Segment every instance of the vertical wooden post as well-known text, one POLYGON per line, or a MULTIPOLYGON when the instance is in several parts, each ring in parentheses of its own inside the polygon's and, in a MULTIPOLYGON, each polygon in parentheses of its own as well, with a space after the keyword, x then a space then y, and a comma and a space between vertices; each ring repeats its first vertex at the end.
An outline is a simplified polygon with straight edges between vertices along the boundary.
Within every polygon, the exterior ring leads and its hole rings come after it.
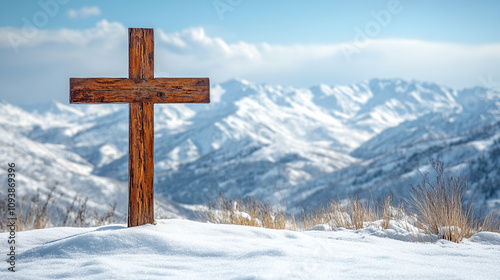
MULTIPOLYGON (((141 225, 148 223, 154 223, 154 123, 154 103, 133 102, 129 106, 129 196, 128 225, 129 227, 141 225)), ((129 78, 135 80, 150 80, 154 79, 154 29, 129 28, 129 78)))

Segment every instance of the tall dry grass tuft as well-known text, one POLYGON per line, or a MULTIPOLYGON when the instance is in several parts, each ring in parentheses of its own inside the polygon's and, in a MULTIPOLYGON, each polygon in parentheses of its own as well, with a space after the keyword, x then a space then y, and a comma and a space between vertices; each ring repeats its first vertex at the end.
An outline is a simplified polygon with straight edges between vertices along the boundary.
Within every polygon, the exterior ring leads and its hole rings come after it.
POLYGON ((371 222, 378 219, 376 212, 373 206, 363 201, 357 195, 352 199, 348 199, 343 202, 337 200, 333 200, 329 202, 324 214, 327 221, 331 228, 338 228, 342 227, 348 229, 359 229, 364 228, 365 222, 371 222))
POLYGON ((299 229, 304 230, 308 230, 312 228, 317 225, 325 224, 329 224, 329 219, 327 213, 326 215, 327 211, 324 207, 321 206, 317 208, 319 209, 315 209, 307 211, 304 209, 302 209, 302 213, 299 220, 298 225, 299 229))
MULTIPOLYGON (((349 199, 341 200, 337 199, 329 201, 326 208, 320 206, 317 210, 303 211, 302 213, 300 225, 303 230, 307 230, 319 224, 327 224, 331 229, 340 228, 352 229, 354 230, 364 228, 366 224, 381 219, 375 206, 360 199, 359 196, 355 196, 354 199, 349 199)), ((392 202, 392 195, 390 200, 386 199, 385 203, 390 203, 386 206, 388 212, 392 202)))
POLYGON ((209 204, 209 208, 205 212, 205 216, 208 221, 219 224, 232 224, 250 226, 262 227, 274 229, 285 229, 296 230, 297 228, 294 217, 293 216, 287 217, 286 213, 282 209, 273 207, 269 202, 263 203, 254 198, 248 198, 244 200, 240 199, 236 200, 226 197, 221 193, 219 196, 217 201, 209 204))
MULTIPOLYGON (((393 195, 392 194, 388 195, 387 195, 383 201, 382 205, 379 207, 381 208, 383 224, 382 225, 383 229, 389 229, 390 223, 390 222, 395 216, 398 212, 394 213, 394 207, 392 207, 393 199, 393 195)), ((399 208, 401 213, 405 213, 403 208, 399 208)))
POLYGON ((53 196, 56 186, 54 186, 49 192, 43 201, 39 189, 36 194, 36 195, 29 197, 25 195, 21 199, 19 210, 16 219, 17 230, 23 231, 21 230, 39 229, 46 228, 52 226, 52 222, 49 213, 50 209, 53 202, 53 196))
POLYGON ((484 231, 495 232, 500 233, 500 217, 496 214, 492 212, 488 214, 487 214, 483 220, 483 221, 478 224, 478 231, 484 231))
POLYGON ((455 242, 461 242, 464 238, 468 238, 478 231, 493 230, 495 227, 493 219, 488 218, 482 219, 480 214, 477 216, 472 206, 472 196, 466 203, 465 198, 467 191, 467 181, 459 177, 451 177, 446 180, 444 176, 444 163, 431 160, 431 164, 437 175, 436 180, 432 183, 424 174, 422 183, 410 189, 411 199, 410 203, 415 209, 418 215, 417 226, 422 229, 427 233, 436 234, 441 238, 455 242))
MULTIPOLYGON (((116 203, 109 206, 109 210, 101 214, 95 209, 90 209, 87 205, 88 198, 82 199, 75 195, 72 203, 65 211, 61 211, 63 207, 56 202, 63 196, 63 192, 58 194, 56 185, 46 194, 44 199, 39 189, 36 194, 31 196, 26 195, 22 196, 19 203, 16 208, 18 209, 16 224, 16 230, 18 231, 66 226, 77 227, 99 226, 113 223, 115 218, 116 203)), ((5 219, 8 215, 7 210, 6 199, 0 194, 0 223, 0 232, 6 229, 5 219)))

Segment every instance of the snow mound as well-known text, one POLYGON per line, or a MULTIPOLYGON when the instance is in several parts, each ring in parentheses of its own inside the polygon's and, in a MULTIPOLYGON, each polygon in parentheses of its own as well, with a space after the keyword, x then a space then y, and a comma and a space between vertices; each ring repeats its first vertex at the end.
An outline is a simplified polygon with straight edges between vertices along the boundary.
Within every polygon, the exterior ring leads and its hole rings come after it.
POLYGON ((500 235, 499 233, 489 232, 481 232, 474 234, 470 239, 469 237, 469 241, 487 245, 495 245, 500 246, 500 235))
POLYGON ((327 224, 320 224, 315 226, 308 230, 313 231, 331 231, 331 227, 327 224))
POLYGON ((410 224, 398 221, 391 220, 387 229, 382 229, 381 225, 383 222, 382 220, 371 223, 368 227, 354 231, 359 234, 363 234, 392 239, 401 241, 410 242, 434 242, 438 240, 438 237, 435 235, 422 233, 419 229, 410 224))
MULTIPOLYGON (((387 279, 498 279, 498 268, 500 264, 499 234, 485 233, 477 234, 467 242, 457 244, 446 241, 433 243, 405 242, 396 239, 404 239, 405 233, 395 225, 386 231, 370 227, 357 231, 342 229, 331 231, 315 231, 298 232, 232 225, 222 225, 196 222, 185 220, 158 220, 157 224, 130 228, 120 225, 105 226, 97 228, 58 228, 18 232, 16 236, 16 271, 14 275, 5 268, 0 271, 0 279, 56 279, 333 279, 387 279)), ((0 239, 7 240, 8 233, 0 233, 0 239)))

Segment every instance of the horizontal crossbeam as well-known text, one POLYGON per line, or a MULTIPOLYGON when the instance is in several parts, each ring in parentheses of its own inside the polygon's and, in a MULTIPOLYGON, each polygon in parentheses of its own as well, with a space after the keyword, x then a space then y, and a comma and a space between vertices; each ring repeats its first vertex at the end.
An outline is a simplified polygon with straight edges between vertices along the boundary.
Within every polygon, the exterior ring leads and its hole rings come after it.
POLYGON ((130 103, 140 102, 157 103, 210 103, 210 87, 208 78, 157 78, 149 80, 120 78, 70 78, 70 104, 77 104, 130 103))

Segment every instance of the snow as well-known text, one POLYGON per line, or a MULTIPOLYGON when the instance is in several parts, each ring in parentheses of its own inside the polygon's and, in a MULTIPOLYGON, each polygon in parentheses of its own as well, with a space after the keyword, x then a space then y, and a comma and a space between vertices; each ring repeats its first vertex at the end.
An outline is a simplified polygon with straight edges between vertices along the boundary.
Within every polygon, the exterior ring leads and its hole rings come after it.
MULTIPOLYGON (((441 240, 424 243, 407 241, 406 232, 393 223, 393 229, 383 230, 372 227, 355 231, 343 229, 332 231, 319 225, 315 231, 298 232, 231 225, 220 225, 173 219, 157 221, 157 225, 147 225, 128 229, 123 225, 113 225, 94 228, 56 228, 18 232, 16 238, 16 273, 9 272, 5 264, 0 273, 1 279, 404 279, 498 279, 500 263, 500 234, 487 232, 479 233, 459 244, 441 240)), ((7 240, 8 233, 1 233, 0 239, 7 240)))

